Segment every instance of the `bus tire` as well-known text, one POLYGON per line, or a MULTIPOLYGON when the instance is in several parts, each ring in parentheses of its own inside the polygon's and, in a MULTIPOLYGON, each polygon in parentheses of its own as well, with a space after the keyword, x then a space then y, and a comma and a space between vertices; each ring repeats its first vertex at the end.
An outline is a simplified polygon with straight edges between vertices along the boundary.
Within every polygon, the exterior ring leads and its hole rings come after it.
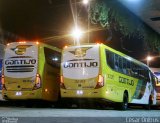
POLYGON ((150 95, 148 102, 147 106, 146 104, 145 107, 146 110, 150 110, 151 109, 152 101, 152 97, 150 95))
POLYGON ((120 109, 123 110, 127 110, 128 108, 128 96, 127 92, 124 92, 123 98, 123 102, 121 103, 120 104, 120 109))

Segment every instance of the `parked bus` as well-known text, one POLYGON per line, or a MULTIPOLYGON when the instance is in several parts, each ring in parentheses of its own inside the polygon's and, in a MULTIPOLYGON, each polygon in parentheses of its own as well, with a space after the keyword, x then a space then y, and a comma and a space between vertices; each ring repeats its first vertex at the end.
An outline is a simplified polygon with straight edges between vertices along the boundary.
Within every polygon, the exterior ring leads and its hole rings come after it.
POLYGON ((29 99, 36 100, 57 101, 60 92, 59 87, 59 79, 58 77, 60 73, 61 50, 55 47, 45 44, 37 42, 12 42, 14 43, 9 43, 6 48, 4 59, 4 71, 2 80, 3 86, 2 94, 4 99, 9 100, 31 100, 29 99))
POLYGON ((155 81, 154 88, 156 90, 154 90, 156 94, 155 93, 156 98, 155 96, 156 100, 156 105, 154 106, 160 106, 160 73, 158 72, 154 72, 153 76, 155 81))
POLYGON ((1 80, 2 76, 2 67, 4 55, 5 45, 1 44, 0 45, 0 100, 2 100, 2 84, 1 80))
POLYGON ((100 102, 105 100, 105 102, 112 102, 118 109, 126 110, 128 106, 128 103, 133 104, 142 104, 149 109, 151 104, 156 104, 155 98, 153 90, 153 84, 151 80, 151 72, 148 67, 148 66, 126 55, 107 46, 103 44, 87 44, 89 45, 71 46, 65 47, 62 53, 61 74, 61 81, 60 85, 61 95, 62 99, 76 99, 76 100, 80 99, 96 101, 100 102))

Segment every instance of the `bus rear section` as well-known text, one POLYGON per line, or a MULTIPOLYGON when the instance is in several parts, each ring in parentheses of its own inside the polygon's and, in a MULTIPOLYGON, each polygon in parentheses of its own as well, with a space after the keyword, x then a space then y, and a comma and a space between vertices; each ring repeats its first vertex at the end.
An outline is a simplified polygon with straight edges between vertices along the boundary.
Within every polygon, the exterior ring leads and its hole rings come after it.
POLYGON ((40 100, 53 101, 57 101, 59 97, 59 79, 58 77, 60 73, 60 66, 61 50, 55 47, 41 43, 35 42, 15 42, 9 44, 6 49, 4 61, 4 74, 2 79, 3 81, 3 97, 8 100, 40 100))
POLYGON ((84 45, 80 46, 72 46, 65 48, 62 54, 61 73, 61 81, 60 85, 61 91, 61 97, 64 98, 79 98, 88 99, 103 98, 103 92, 105 91, 102 91, 104 85, 103 76, 101 75, 101 71, 100 66, 101 68, 100 59, 100 45, 84 45))
POLYGON ((37 72, 38 68, 38 44, 31 42, 15 42, 7 45, 5 53, 4 62, 4 74, 2 80, 3 85, 3 89, 2 94, 3 94, 3 98, 7 100, 18 99, 32 99, 36 98, 40 99, 42 98, 41 93, 41 80, 40 76, 37 72))

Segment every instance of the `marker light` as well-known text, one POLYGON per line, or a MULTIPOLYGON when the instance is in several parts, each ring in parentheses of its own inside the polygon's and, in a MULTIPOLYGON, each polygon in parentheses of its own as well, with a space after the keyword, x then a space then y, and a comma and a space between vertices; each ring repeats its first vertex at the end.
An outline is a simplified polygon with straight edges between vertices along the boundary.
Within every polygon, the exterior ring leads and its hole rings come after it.
POLYGON ((68 46, 64 46, 64 49, 68 48, 68 46))
POLYGON ((103 43, 98 43, 97 41, 96 45, 101 45, 103 43))
POLYGON ((17 43, 23 44, 26 43, 25 41, 21 41, 17 43))

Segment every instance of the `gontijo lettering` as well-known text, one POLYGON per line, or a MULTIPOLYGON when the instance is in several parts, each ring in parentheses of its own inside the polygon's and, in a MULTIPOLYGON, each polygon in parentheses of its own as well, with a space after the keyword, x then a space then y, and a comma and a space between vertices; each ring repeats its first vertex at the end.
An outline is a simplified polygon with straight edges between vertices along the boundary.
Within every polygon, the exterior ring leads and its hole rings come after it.
POLYGON ((134 86, 134 81, 123 77, 119 76, 119 82, 125 84, 134 86))
POLYGON ((27 60, 5 60, 5 65, 15 65, 28 64, 36 64, 36 59, 27 59, 29 60, 25 59, 27 60))
POLYGON ((97 67, 98 66, 98 62, 83 62, 73 63, 65 62, 63 67, 66 68, 75 68, 88 67, 97 67))

